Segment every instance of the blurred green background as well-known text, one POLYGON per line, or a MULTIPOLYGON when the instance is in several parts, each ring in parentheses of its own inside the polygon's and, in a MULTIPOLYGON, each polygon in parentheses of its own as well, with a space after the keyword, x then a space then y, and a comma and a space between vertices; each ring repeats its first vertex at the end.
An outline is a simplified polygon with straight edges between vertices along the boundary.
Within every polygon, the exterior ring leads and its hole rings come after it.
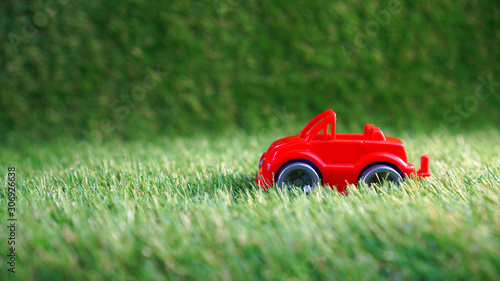
POLYGON ((460 130, 497 126, 500 120, 500 70, 500 6, 497 1, 481 0, 435 1, 319 1, 279 0, 275 1, 211 0, 196 1, 94 0, 51 0, 33 1, 3 0, 0 11, 0 62, 2 69, 0 77, 0 119, 1 141, 12 141, 20 138, 46 140, 65 138, 100 140, 111 138, 130 139, 155 135, 187 135, 195 133, 229 133, 241 129, 251 132, 295 122, 301 125, 325 109, 335 109, 342 129, 352 129, 369 122, 390 130, 437 131, 444 127, 460 130))

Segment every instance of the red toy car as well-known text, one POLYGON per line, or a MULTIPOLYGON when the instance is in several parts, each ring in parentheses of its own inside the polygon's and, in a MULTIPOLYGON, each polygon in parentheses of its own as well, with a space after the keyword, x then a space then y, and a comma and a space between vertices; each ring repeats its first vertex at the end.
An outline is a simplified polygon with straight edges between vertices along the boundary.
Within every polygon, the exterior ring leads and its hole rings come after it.
POLYGON ((281 139, 274 142, 260 160, 256 183, 264 189, 271 188, 275 182, 278 187, 288 186, 302 187, 308 193, 314 189, 318 184, 329 185, 332 189, 335 185, 339 192, 344 192, 348 184, 356 184, 362 180, 369 185, 386 181, 394 182, 398 184, 406 178, 418 178, 432 176, 429 172, 429 155, 421 156, 421 169, 416 171, 414 165, 408 162, 406 153, 402 141, 393 137, 385 137, 381 129, 370 124, 364 126, 364 134, 336 134, 336 114, 331 110, 327 110, 316 117, 308 123, 299 135, 281 139))

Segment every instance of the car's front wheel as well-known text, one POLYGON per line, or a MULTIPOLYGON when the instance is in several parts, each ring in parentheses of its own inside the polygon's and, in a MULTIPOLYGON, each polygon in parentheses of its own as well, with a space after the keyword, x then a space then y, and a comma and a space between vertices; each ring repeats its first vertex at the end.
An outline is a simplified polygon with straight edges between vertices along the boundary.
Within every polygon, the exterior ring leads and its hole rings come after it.
POLYGON ((287 187, 285 188, 297 187, 303 189, 308 194, 314 190, 316 186, 320 183, 320 178, 318 174, 314 168, 310 165, 305 163, 299 162, 295 162, 288 164, 282 169, 277 178, 277 183, 278 187, 287 187))

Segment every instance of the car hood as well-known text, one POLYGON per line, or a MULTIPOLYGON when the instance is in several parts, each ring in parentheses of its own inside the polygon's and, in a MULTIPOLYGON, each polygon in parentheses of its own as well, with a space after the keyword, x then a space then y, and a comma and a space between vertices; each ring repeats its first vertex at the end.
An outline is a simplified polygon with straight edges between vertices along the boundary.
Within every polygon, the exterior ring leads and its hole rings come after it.
POLYGON ((294 135, 296 136, 291 136, 287 137, 277 140, 270 145, 269 151, 273 150, 275 148, 279 147, 292 143, 300 142, 304 141, 304 138, 303 138, 298 135, 294 135))

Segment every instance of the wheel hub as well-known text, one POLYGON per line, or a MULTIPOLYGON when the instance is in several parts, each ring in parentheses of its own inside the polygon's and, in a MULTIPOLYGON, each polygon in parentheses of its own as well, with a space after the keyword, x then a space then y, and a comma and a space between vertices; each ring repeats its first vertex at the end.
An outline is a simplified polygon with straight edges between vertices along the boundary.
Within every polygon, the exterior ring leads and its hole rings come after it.
POLYGON ((303 180, 299 178, 300 179, 296 179, 293 181, 293 185, 298 186, 302 186, 304 185, 304 181, 303 180))

